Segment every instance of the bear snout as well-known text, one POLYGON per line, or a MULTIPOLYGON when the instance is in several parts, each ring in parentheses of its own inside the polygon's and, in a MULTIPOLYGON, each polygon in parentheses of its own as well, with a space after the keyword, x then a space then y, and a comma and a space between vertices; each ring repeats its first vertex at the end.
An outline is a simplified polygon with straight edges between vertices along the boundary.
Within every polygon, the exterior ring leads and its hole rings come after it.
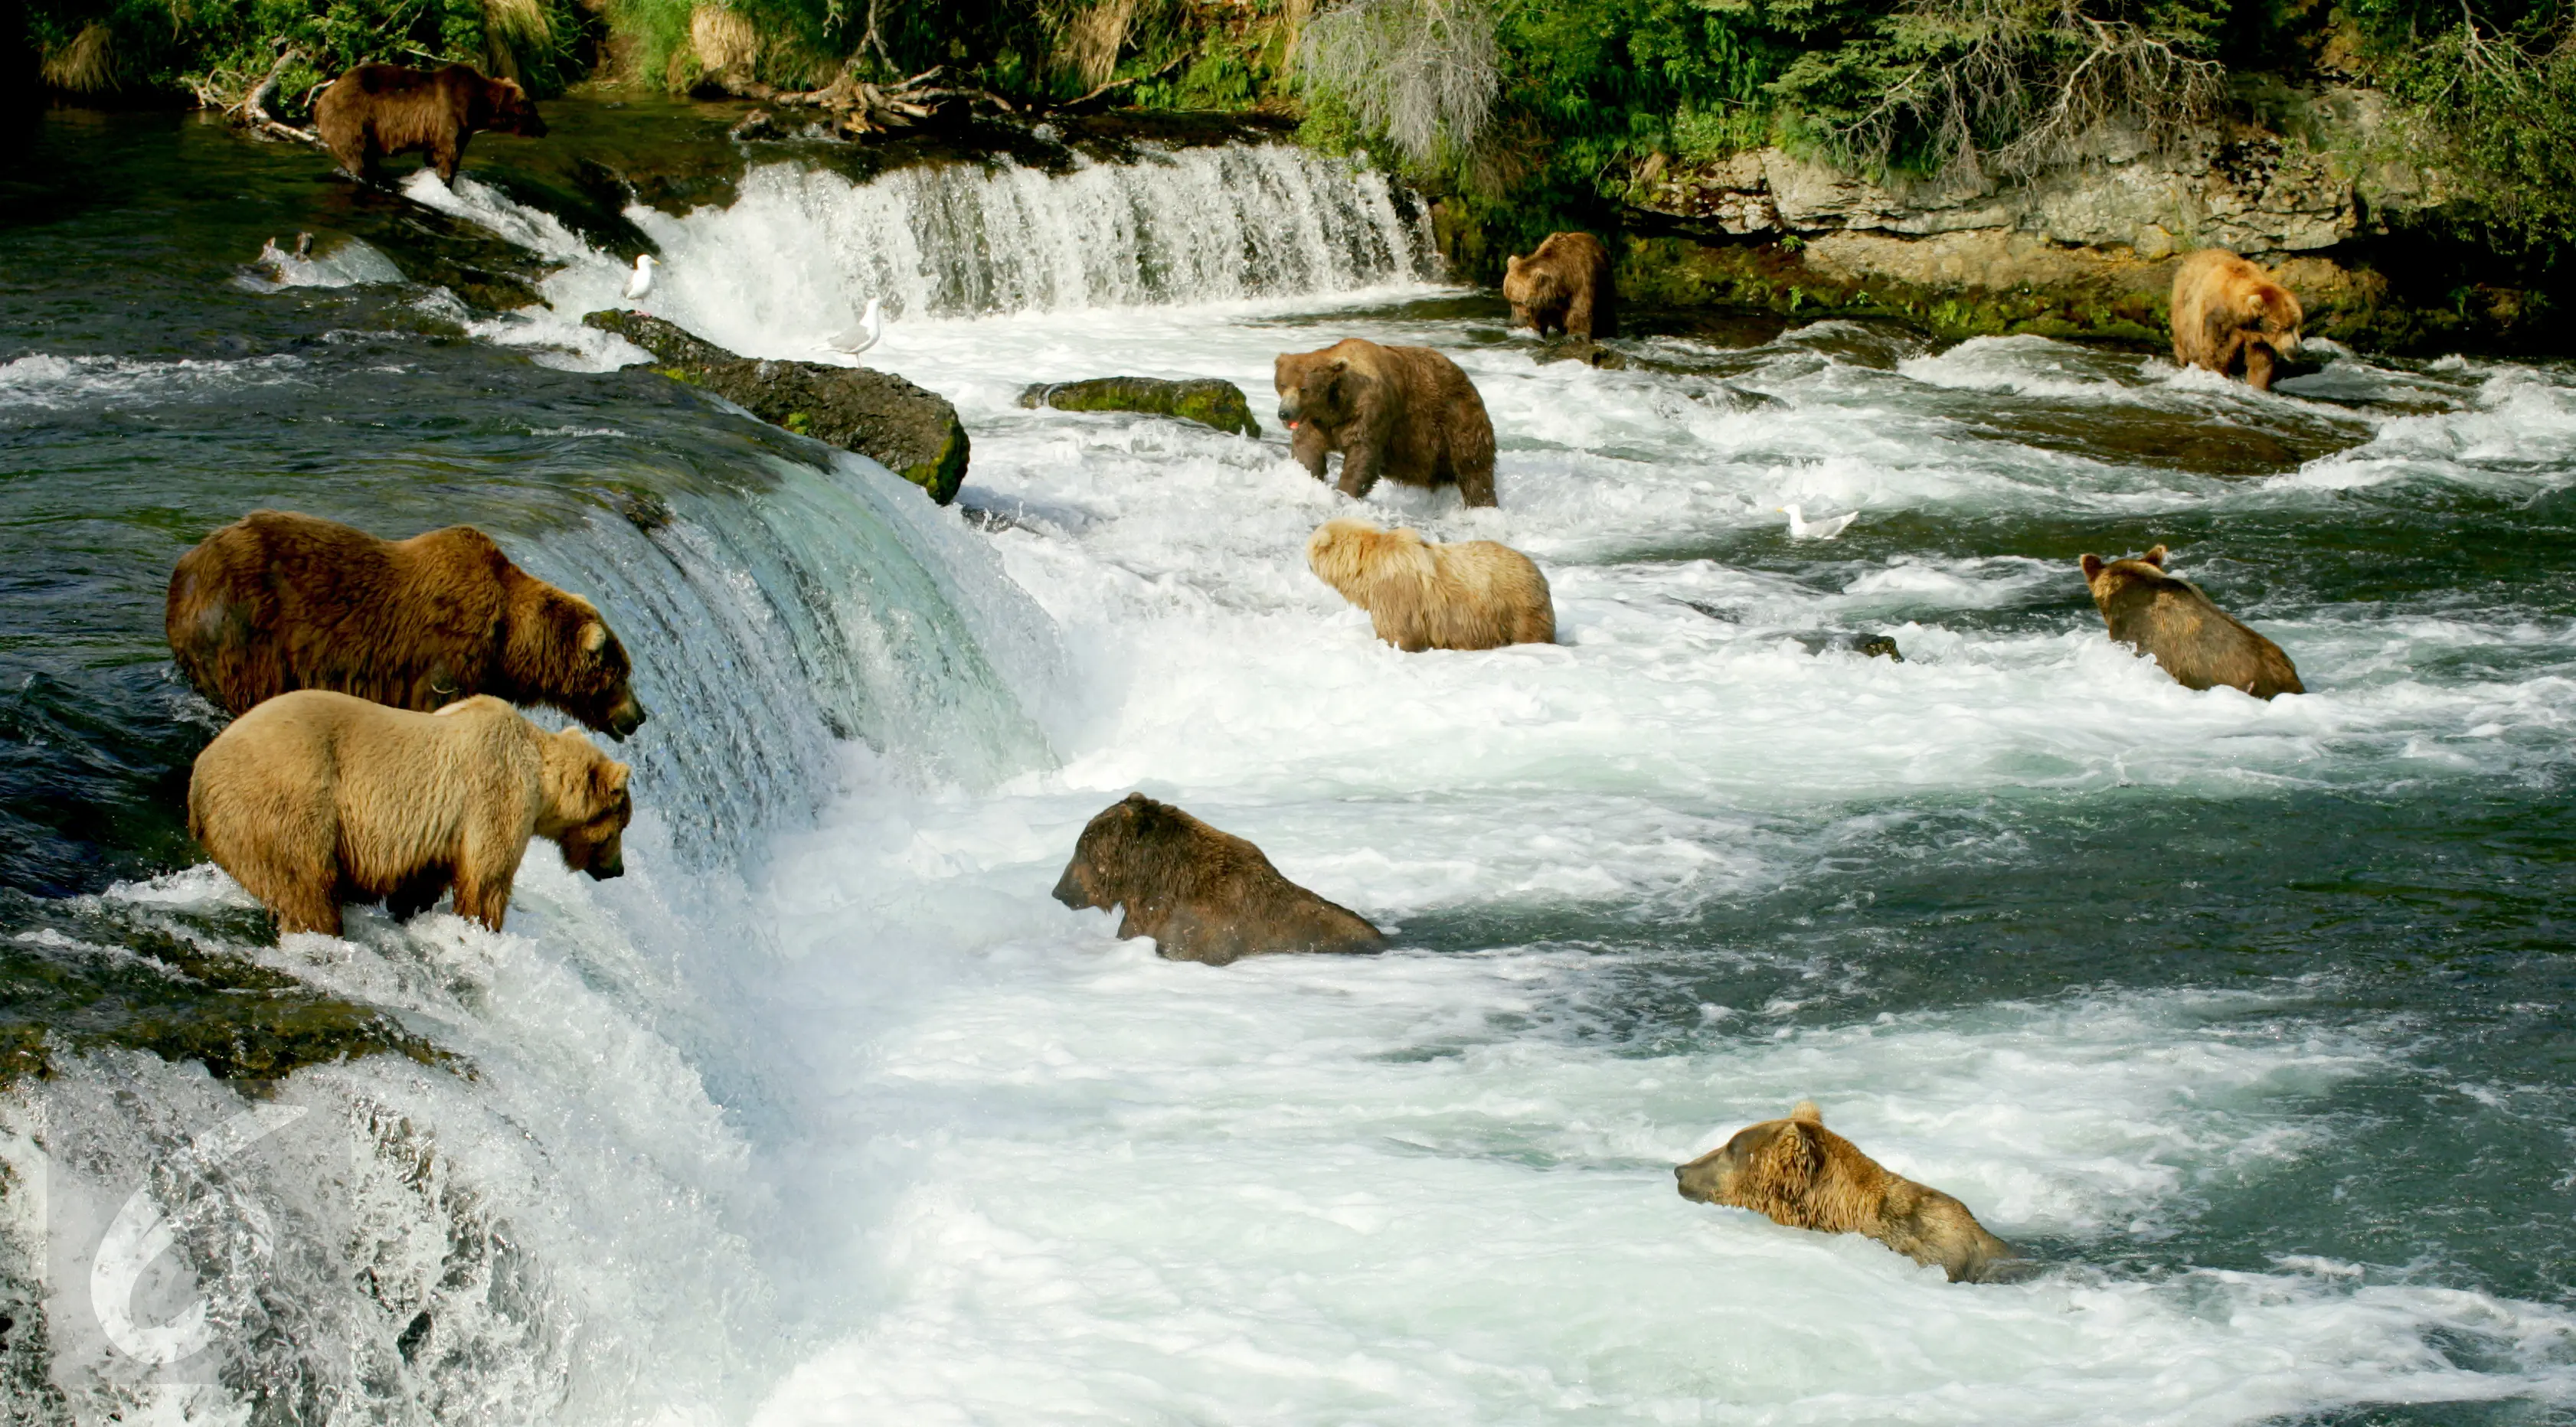
POLYGON ((630 695, 610 713, 606 721, 606 731, 621 742, 642 726, 649 719, 649 713, 640 701, 630 695))
POLYGON ((584 869, 590 877, 596 880, 606 880, 623 876, 622 851, 593 861, 584 869))
POLYGON ((1093 897, 1078 860, 1066 868, 1051 894, 1058 902, 1070 908, 1080 910, 1100 905, 1093 897))

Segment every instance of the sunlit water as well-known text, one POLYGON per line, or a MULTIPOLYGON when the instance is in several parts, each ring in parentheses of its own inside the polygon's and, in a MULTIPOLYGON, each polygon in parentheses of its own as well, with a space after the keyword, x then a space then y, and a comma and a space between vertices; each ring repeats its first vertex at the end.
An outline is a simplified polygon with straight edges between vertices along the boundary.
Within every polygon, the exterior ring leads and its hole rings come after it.
MULTIPOLYGON (((271 1102, 314 1112, 225 1176, 164 1297, 212 1305, 212 1346, 155 1375, 84 1329, 89 1281, 52 1283, 50 1373, 78 1415, 135 1407, 189 1420, 831 1422, 2548 1422, 2576 1416, 2576 1104, 2567 1039, 2571 724, 2576 722, 2576 384, 2557 368, 2345 360, 2265 397, 2137 355, 2016 337, 1941 349, 1892 326, 1814 323, 1761 342, 1650 314, 1624 373, 1540 362, 1494 301, 1433 286, 1418 216, 1378 179, 1281 153, 1196 152, 1159 169, 842 178, 756 170, 727 208, 631 215, 669 265, 653 311, 749 355, 804 358, 873 294, 903 308, 869 361, 956 400, 976 442, 958 508, 672 387, 572 320, 614 300, 622 263, 491 184, 368 198, 211 131, 57 119, 38 155, 121 173, 0 232, 0 451, 7 454, 7 865, 17 956, 75 973, 156 928, 226 946, 404 1020, 471 1072, 381 1057, 297 1072, 271 1102), (278 945, 176 829, 185 763, 218 721, 169 672, 158 620, 168 562, 212 525, 269 503, 401 532, 468 519, 611 611, 657 718, 631 744, 643 813, 622 882, 582 883, 537 851, 503 936, 442 916, 278 945), (1350 335, 1440 346, 1474 376, 1498 427, 1500 511, 1382 486, 1372 514, 1529 551, 1556 590, 1558 645, 1400 655, 1302 566, 1305 533, 1347 505, 1292 464, 1268 407, 1270 357, 1350 335), (1084 820, 1137 787, 1259 843, 1286 873, 1395 932, 1385 956, 1175 965, 1046 896, 1084 820), (1803 1097, 1888 1166, 1952 1192, 2050 1268, 2014 1286, 1957 1286, 1882 1249, 1679 1200, 1669 1167, 1803 1097), (2162 543, 2220 602, 2282 643, 2314 693, 2271 702, 2185 690, 2105 640, 2073 561, 2162 543), (546 308, 493 319, 401 282, 400 214, 427 206, 552 258, 546 308), (1164 420, 1021 410, 1023 384, 1117 373, 1234 379, 1266 419, 1258 442, 1164 420), (315 270, 245 274, 264 236, 326 227, 315 270), (1833 543, 1789 541, 1779 504, 1861 514, 1833 543), (209 165, 245 196, 173 211, 209 165), (1841 646, 1889 633, 1902 664, 1841 646)), ((180 1144, 245 1103, 192 1067, 102 1047, 0 1101, 17 1164, 47 1144, 45 1213, 13 1192, 13 1283, 64 1257, 180 1144)))

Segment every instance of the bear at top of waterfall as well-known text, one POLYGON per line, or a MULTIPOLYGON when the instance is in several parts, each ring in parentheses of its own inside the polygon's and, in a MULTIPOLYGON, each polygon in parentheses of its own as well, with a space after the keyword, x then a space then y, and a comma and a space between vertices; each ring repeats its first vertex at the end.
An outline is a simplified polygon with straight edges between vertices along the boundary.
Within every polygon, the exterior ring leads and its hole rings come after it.
POLYGON ((1278 355, 1273 368, 1281 421, 1290 429, 1292 454, 1318 482, 1327 480, 1327 455, 1338 450, 1344 457, 1339 489, 1353 498, 1365 497, 1381 475, 1403 484, 1428 487, 1454 483, 1469 506, 1495 506, 1493 429, 1482 401, 1464 372, 1450 358, 1428 348, 1384 345, 1352 337, 1320 351, 1278 355))
POLYGON ((1370 614, 1379 638, 1410 653, 1429 649, 1480 650, 1521 643, 1554 643, 1555 623, 1549 584, 1528 556, 1494 541, 1432 543, 1410 528, 1387 530, 1357 519, 1327 521, 1311 535, 1307 550, 1310 567, 1324 582, 1370 614))
POLYGON ((2012 1247, 1987 1231, 1958 1199, 1890 1172, 1843 1137, 1825 1128, 1816 1104, 1802 1100, 1787 1118, 1762 1122, 1739 1131, 1722 1147, 1675 1169, 1679 1193, 1688 1200, 1754 1210, 1785 1226, 1827 1233, 1860 1233, 1924 1264, 1942 1266, 1951 1282, 1988 1280, 2021 1258, 2012 1247))
POLYGON ((2278 363, 2297 354, 2303 313, 2297 297, 2258 266, 2229 251, 2212 248, 2191 253, 2178 265, 2171 294, 2170 317, 2176 366, 2198 366, 2227 377, 2241 372, 2247 384, 2268 392, 2278 363))
POLYGON ((1610 255, 1604 244, 1587 232, 1560 232, 1550 235, 1529 256, 1510 255, 1501 291, 1513 309, 1514 324, 1531 327, 1544 337, 1553 330, 1591 341, 1616 335, 1616 297, 1610 255))
POLYGON ((518 569, 489 537, 470 526, 453 526, 393 542, 311 515, 262 510, 215 531, 178 561, 170 581, 165 615, 167 639, 182 673, 208 698, 236 716, 279 694, 304 687, 329 689, 423 713, 467 696, 489 693, 519 703, 552 705, 619 739, 633 732, 648 716, 631 689, 628 656, 593 604, 518 569))
POLYGON ((354 66, 331 83, 314 104, 314 128, 343 169, 359 179, 376 180, 380 157, 422 150, 443 181, 452 185, 467 141, 477 130, 542 138, 548 131, 532 102, 515 80, 489 78, 465 64, 450 64, 432 72, 373 62, 354 66))
POLYGON ((2159 544, 2140 557, 2106 562, 2092 553, 2081 556, 2080 567, 2112 640, 2151 657, 2178 682, 2196 691, 2228 685, 2265 701, 2283 693, 2305 693, 2293 663, 2278 645, 2217 608, 2202 589, 2165 571, 2166 547, 2159 544))
POLYGON ((1119 937, 1150 936, 1162 958, 1222 965, 1250 955, 1299 952, 1354 953, 1379 950, 1384 936, 1364 918, 1284 878, 1255 844, 1212 827, 1176 807, 1133 792, 1088 821, 1052 895, 1064 905, 1078 909, 1124 906, 1119 937))
POLYGON ((220 733, 195 761, 188 797, 188 830, 222 868, 275 913, 281 932, 342 933, 342 902, 384 900, 397 918, 416 916, 452 886, 457 914, 501 930, 519 865, 533 836, 556 841, 567 866, 601 880, 622 874, 622 833, 632 815, 628 765, 609 760, 576 729, 547 734, 496 697, 469 698, 432 714, 400 710, 325 690, 301 690, 264 701, 220 733))

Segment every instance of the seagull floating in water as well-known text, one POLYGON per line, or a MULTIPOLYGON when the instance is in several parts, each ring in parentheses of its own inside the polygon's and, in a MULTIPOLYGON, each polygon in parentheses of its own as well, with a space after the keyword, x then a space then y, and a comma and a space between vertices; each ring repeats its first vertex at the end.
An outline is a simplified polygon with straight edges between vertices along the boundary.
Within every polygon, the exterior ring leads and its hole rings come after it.
POLYGON ((655 284, 655 269, 660 265, 653 255, 647 253, 638 255, 634 268, 624 288, 624 298, 639 302, 652 292, 655 284))
POLYGON ((881 340, 883 333, 882 300, 872 297, 868 302, 859 325, 828 339, 822 345, 829 350, 848 356, 854 357, 870 349, 881 340))
POLYGON ((1804 517, 1801 505, 1793 502, 1777 508, 1789 517, 1788 529, 1791 539, 1835 539, 1857 517, 1858 511, 1811 521, 1804 517))

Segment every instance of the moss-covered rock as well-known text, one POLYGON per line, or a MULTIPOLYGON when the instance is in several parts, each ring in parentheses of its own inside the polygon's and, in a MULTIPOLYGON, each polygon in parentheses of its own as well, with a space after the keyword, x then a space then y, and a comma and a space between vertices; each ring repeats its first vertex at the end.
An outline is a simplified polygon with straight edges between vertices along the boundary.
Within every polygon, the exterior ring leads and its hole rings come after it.
POLYGON ((666 377, 706 388, 781 427, 866 456, 926 490, 940 505, 952 502, 968 468, 971 442, 951 402, 890 373, 804 362, 746 359, 697 338, 670 322, 632 311, 610 310, 587 314, 584 324, 624 337, 654 355, 654 370, 666 377))
POLYGON ((1230 382, 1212 378, 1173 380, 1128 376, 1118 376, 1029 386, 1020 394, 1020 406, 1031 408, 1047 407, 1072 411, 1120 411, 1174 417, 1242 436, 1257 437, 1260 431, 1243 391, 1230 382))

